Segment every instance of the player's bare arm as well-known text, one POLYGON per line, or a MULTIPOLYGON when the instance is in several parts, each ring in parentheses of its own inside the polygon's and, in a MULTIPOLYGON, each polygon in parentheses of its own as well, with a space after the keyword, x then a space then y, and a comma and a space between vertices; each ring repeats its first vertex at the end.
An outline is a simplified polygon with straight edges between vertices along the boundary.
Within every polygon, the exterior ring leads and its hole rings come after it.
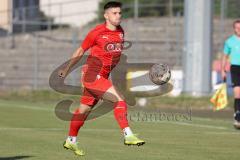
POLYGON ((226 73, 225 69, 228 58, 228 57, 229 56, 224 54, 222 58, 221 69, 221 76, 223 80, 226 80, 226 73))
POLYGON ((59 71, 59 76, 63 78, 64 78, 70 69, 71 68, 81 59, 84 53, 84 49, 83 51, 82 47, 79 47, 73 54, 70 61, 65 68, 64 68, 59 71))

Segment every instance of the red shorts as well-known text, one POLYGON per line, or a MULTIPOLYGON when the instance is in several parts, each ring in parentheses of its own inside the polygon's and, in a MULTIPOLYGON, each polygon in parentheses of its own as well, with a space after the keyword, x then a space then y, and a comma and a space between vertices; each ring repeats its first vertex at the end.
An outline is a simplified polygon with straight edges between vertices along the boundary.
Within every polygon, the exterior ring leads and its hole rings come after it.
POLYGON ((82 98, 81 96, 80 102, 83 104, 90 106, 94 106, 102 97, 107 90, 112 86, 112 82, 105 77, 98 75, 97 75, 95 80, 90 82, 86 82, 86 80, 84 80, 85 76, 86 76, 85 73, 83 73, 82 78, 82 83, 84 88, 82 98))

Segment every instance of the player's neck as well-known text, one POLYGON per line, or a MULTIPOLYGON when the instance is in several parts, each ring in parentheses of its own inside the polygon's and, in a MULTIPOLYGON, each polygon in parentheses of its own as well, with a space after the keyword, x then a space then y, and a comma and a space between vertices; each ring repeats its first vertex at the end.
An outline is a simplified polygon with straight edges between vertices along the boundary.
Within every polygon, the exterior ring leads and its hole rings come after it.
POLYGON ((118 28, 110 23, 106 22, 106 28, 112 31, 114 31, 118 28))

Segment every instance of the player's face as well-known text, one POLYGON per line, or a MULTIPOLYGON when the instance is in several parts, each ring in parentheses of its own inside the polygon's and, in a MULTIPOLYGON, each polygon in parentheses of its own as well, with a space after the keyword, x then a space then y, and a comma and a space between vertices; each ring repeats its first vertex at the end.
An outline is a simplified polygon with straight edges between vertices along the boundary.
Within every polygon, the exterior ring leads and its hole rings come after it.
POLYGON ((106 20, 107 21, 113 25, 116 26, 120 25, 121 21, 121 8, 119 7, 115 8, 110 8, 106 10, 104 16, 106 20))
POLYGON ((240 37, 240 23, 236 23, 234 26, 234 31, 236 35, 240 37))

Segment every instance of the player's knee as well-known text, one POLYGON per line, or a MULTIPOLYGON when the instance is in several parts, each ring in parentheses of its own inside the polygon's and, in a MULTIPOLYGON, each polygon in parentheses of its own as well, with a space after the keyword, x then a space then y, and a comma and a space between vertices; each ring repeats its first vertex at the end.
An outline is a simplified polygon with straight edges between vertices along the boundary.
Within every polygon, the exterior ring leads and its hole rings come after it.
POLYGON ((116 96, 112 101, 113 103, 117 103, 121 101, 125 101, 123 98, 119 97, 116 96))
POLYGON ((240 97, 240 87, 235 87, 234 90, 234 97, 235 99, 239 99, 240 97))
POLYGON ((92 108, 91 107, 87 105, 81 104, 79 110, 80 115, 81 114, 85 114, 90 112, 92 108))
POLYGON ((236 94, 238 95, 234 95, 235 100, 236 99, 240 99, 240 94, 236 94))
POLYGON ((122 101, 126 102, 125 101, 124 98, 120 96, 117 96, 117 102, 122 101))
POLYGON ((104 99, 110 100, 110 101, 115 103, 119 101, 124 101, 124 99, 122 95, 118 92, 114 86, 112 86, 112 88, 111 86, 103 96, 104 99))
POLYGON ((125 101, 124 97, 120 94, 121 93, 116 92, 115 97, 116 101, 114 102, 125 101))

